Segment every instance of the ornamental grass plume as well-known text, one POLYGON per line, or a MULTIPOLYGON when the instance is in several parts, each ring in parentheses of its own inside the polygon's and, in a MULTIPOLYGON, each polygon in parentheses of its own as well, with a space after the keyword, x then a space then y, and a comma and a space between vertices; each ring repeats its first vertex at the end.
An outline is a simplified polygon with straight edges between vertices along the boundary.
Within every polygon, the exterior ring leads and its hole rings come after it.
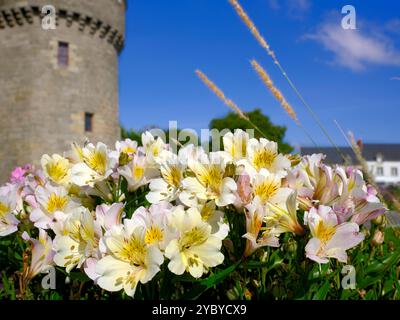
MULTIPOLYGON (((324 134, 340 156, 345 160, 345 157, 331 137, 323 125, 321 121, 317 115, 311 107, 306 101, 300 92, 292 81, 289 77, 287 73, 279 61, 275 53, 271 49, 269 44, 261 34, 254 23, 250 18, 237 0, 228 0, 240 18, 244 23, 256 39, 261 46, 267 53, 272 59, 274 63, 278 68, 286 80, 301 102, 313 118, 324 134)), ((311 139, 313 142, 315 144, 313 140, 311 139)))
POLYGON ((231 99, 228 99, 222 91, 222 90, 217 87, 204 73, 199 70, 196 70, 195 72, 207 87, 219 98, 243 119, 249 123, 254 129, 258 131, 261 136, 265 137, 265 133, 260 130, 250 119, 231 99))
POLYGON ((270 77, 263 67, 254 59, 250 62, 254 69, 260 77, 262 81, 271 92, 276 99, 278 100, 282 107, 285 111, 290 117, 292 119, 297 123, 295 124, 300 124, 296 113, 293 108, 287 101, 281 92, 274 84, 270 77))
POLYGON ((199 77, 210 90, 228 106, 242 118, 247 121, 249 121, 249 119, 237 105, 231 100, 227 98, 220 88, 217 87, 214 82, 211 81, 204 73, 199 70, 196 70, 196 73, 199 77))
POLYGON ((355 155, 357 160, 361 166, 365 177, 368 182, 376 188, 377 188, 376 184, 375 183, 374 178, 372 174, 368 168, 367 160, 363 157, 361 148, 360 147, 355 140, 354 135, 351 131, 348 135, 349 137, 349 142, 352 149, 355 155))
POLYGON ((233 7, 239 16, 259 43, 266 51, 268 54, 274 61, 274 62, 278 63, 275 53, 271 50, 269 44, 261 34, 253 22, 241 6, 237 0, 229 0, 230 3, 233 7))

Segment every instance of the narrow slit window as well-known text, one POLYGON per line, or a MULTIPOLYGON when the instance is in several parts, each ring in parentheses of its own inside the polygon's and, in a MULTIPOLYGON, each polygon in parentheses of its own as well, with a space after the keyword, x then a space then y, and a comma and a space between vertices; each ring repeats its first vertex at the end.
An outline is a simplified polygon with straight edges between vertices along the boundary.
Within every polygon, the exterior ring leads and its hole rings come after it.
POLYGON ((92 113, 86 112, 85 115, 85 132, 93 132, 93 120, 94 114, 92 113))
POLYGON ((69 44, 66 42, 59 42, 58 45, 58 63, 60 66, 67 67, 69 64, 69 44))

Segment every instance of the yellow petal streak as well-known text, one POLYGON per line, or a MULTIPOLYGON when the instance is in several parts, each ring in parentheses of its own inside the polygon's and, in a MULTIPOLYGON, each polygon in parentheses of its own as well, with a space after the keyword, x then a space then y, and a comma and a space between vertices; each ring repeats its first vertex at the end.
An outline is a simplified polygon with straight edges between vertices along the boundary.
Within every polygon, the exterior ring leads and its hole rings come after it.
POLYGON ((336 227, 328 226, 322 221, 319 221, 316 227, 315 228, 316 237, 323 243, 327 243, 332 238, 336 231, 336 227))
POLYGON ((60 196, 54 193, 52 193, 49 198, 47 204, 47 208, 46 208, 49 213, 53 213, 56 211, 63 211, 67 205, 68 199, 66 196, 60 196))
POLYGON ((147 229, 145 236, 145 243, 149 245, 153 244, 154 243, 158 243, 162 241, 164 237, 163 232, 160 228, 155 225, 154 225, 149 229, 147 229))
POLYGON ((59 183, 67 176, 69 167, 69 162, 66 158, 61 160, 55 160, 51 161, 47 164, 46 165, 46 170, 48 175, 51 179, 57 183, 59 183))
POLYGON ((143 176, 145 171, 144 167, 137 165, 135 165, 132 169, 132 176, 133 176, 135 180, 140 180, 143 176))
POLYGON ((0 203, 0 217, 4 217, 9 211, 9 207, 5 204, 1 202, 0 203))
POLYGON ((182 252, 183 251, 189 249, 193 246, 197 246, 200 245, 205 242, 208 238, 209 233, 206 225, 201 227, 195 227, 189 231, 185 232, 179 241, 179 245, 182 252))
POLYGON ((100 174, 105 174, 106 170, 106 165, 107 161, 106 156, 103 152, 97 151, 92 152, 89 156, 85 157, 85 161, 88 166, 95 171, 100 174))
POLYGON ((134 147, 128 146, 124 146, 126 147, 122 148, 121 152, 127 154, 132 154, 136 152, 136 149, 134 147))
POLYGON ((119 252, 116 252, 116 256, 128 262, 132 265, 139 266, 144 266, 146 258, 147 252, 146 243, 138 239, 134 237, 128 239, 124 239, 124 243, 123 246, 119 252))
POLYGON ((220 167, 216 165, 210 165, 206 167, 205 167, 201 170, 198 171, 196 175, 201 184, 205 187, 211 192, 218 195, 220 192, 220 188, 223 178, 223 173, 220 167))
POLYGON ((274 179, 273 177, 269 177, 261 183, 255 186, 254 189, 254 195, 259 197, 263 203, 265 203, 275 195, 280 187, 280 183, 278 179, 274 179))
POLYGON ((181 182, 182 174, 180 170, 177 166, 172 166, 168 168, 162 168, 162 175, 164 179, 169 185, 174 187, 176 188, 180 187, 181 182))
POLYGON ((265 168, 269 169, 271 168, 274 161, 277 156, 277 152, 270 150, 266 149, 263 149, 256 151, 254 155, 253 162, 254 167, 258 170, 265 168))

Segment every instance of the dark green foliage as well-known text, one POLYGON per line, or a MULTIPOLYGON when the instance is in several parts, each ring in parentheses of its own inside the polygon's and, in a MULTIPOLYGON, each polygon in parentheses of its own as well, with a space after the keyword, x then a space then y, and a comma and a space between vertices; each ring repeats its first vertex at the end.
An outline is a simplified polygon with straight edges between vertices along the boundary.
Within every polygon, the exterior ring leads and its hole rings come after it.
MULTIPOLYGON (((254 134, 255 138, 259 138, 264 137, 270 140, 277 142, 279 147, 280 152, 285 153, 290 153, 293 149, 290 145, 284 142, 284 138, 286 131, 286 127, 272 124, 268 116, 264 115, 260 109, 256 109, 252 111, 245 113, 249 118, 253 124, 254 124, 263 132, 264 136, 263 136, 255 129, 254 134)), ((249 122, 244 119, 240 118, 236 113, 230 112, 225 117, 221 118, 213 119, 209 124, 210 129, 219 129, 217 130, 229 129, 232 131, 235 129, 240 129, 244 130, 249 129, 254 129, 249 122)))
POLYGON ((128 130, 121 126, 121 138, 124 139, 130 139, 139 143, 141 142, 141 133, 134 131, 136 130, 130 129, 128 130))

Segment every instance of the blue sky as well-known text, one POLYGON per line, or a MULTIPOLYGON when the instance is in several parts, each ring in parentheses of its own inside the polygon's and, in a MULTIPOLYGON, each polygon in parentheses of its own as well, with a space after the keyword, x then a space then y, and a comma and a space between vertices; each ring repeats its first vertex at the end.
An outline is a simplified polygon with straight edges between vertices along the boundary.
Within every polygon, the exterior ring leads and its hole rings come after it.
MULTIPOLYGON (((311 145, 310 139, 286 115, 277 102, 265 88, 251 68, 249 61, 253 58, 260 62, 297 112, 302 123, 320 146, 330 145, 328 141, 293 93, 271 60, 254 39, 226 0, 128 0, 126 46, 120 57, 120 120, 125 127, 139 130, 147 126, 168 127, 168 120, 177 120, 179 128, 191 128, 197 130, 207 127, 212 118, 224 116, 229 110, 197 78, 194 72, 198 67, 246 112, 259 107, 277 124, 287 126, 286 140, 293 145, 311 145)), ((400 143, 400 1, 382 0, 321 1, 301 0, 241 0, 242 5, 267 40, 292 79, 322 121, 337 144, 347 145, 333 121, 335 118, 345 131, 352 130, 356 137, 371 143, 400 143), (356 8, 357 30, 345 30, 341 28, 341 9, 348 3, 356 8)))

